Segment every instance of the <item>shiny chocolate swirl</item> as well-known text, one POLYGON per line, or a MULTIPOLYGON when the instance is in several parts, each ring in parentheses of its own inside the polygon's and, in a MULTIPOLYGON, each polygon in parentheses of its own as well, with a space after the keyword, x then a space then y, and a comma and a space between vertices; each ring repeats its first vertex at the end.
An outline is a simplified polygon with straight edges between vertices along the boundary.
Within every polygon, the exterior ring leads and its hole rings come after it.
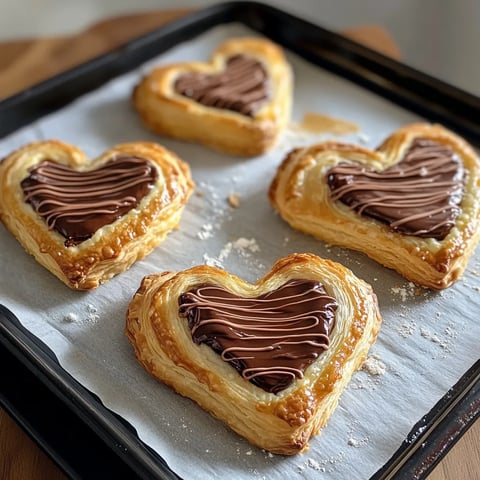
POLYGON ((334 327, 337 304, 334 298, 328 296, 322 284, 311 280, 291 280, 279 288, 257 297, 240 297, 219 286, 211 284, 202 285, 181 295, 179 299, 179 314, 187 318, 193 341, 197 344, 205 343, 221 356, 224 361, 228 362, 247 380, 266 391, 276 394, 288 387, 297 378, 303 378, 305 369, 317 359, 329 346, 331 333, 334 327))
POLYGON ((464 189, 464 167, 457 154, 450 147, 427 139, 417 138, 412 143, 402 160, 386 170, 379 172, 354 164, 340 164, 328 171, 327 178, 331 193, 332 200, 338 200, 349 206, 360 214, 374 218, 388 225, 394 231, 407 235, 440 240, 444 239, 452 228, 459 213, 464 189))
POLYGON ((79 171, 65 165, 46 160, 31 169, 28 176, 21 182, 25 200, 45 221, 50 230, 55 230, 63 236, 67 247, 77 245, 89 238, 99 229, 108 224, 112 223, 138 205, 144 196, 146 196, 158 177, 157 169, 145 158, 121 155, 113 158, 95 170, 79 171))
POLYGON ((181 75, 175 82, 175 89, 178 93, 206 106, 235 111, 249 117, 254 115, 270 97, 271 88, 268 73, 260 61, 240 54, 232 57, 227 61, 225 69, 221 73, 211 74, 199 72, 192 72, 181 75))

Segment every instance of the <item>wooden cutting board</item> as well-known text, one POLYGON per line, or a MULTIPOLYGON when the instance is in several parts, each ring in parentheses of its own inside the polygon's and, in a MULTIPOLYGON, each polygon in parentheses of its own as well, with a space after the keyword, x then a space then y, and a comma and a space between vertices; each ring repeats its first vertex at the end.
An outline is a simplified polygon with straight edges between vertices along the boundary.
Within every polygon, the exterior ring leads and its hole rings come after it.
MULTIPOLYGON (((5 98, 61 72, 121 45, 132 39, 192 12, 191 8, 146 12, 137 14, 112 18, 96 24, 83 32, 69 36, 20 40, 0 43, 0 99, 5 98)), ((4 410, 0 408, 0 480, 54 480, 67 478, 32 440, 23 432, 4 410)), ((465 435, 434 471, 428 480, 480 480, 480 422, 477 422, 465 435)), ((380 27, 374 25, 350 28, 341 33, 350 38, 396 59, 400 59, 400 51, 390 36, 380 27)))

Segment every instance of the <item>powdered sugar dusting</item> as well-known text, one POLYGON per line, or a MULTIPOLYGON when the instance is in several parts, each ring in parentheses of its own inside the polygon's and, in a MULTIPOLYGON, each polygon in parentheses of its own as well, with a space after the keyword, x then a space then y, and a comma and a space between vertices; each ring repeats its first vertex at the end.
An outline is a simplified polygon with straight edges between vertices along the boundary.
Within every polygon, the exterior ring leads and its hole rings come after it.
POLYGON ((364 145, 369 143, 370 141, 370 139, 368 135, 362 132, 359 132, 357 136, 359 142, 364 145))
POLYGON ((223 265, 221 261, 214 257, 212 257, 206 254, 203 254, 203 258, 204 264, 208 265, 206 266, 214 267, 223 268, 223 265))
POLYGON ((77 314, 73 312, 70 312, 64 315, 66 316, 63 317, 63 321, 69 323, 76 322, 80 319, 79 318, 77 314))
POLYGON ((255 238, 247 239, 242 237, 237 239, 237 240, 233 242, 233 248, 244 256, 249 256, 251 251, 253 253, 260 251, 260 249, 255 238))
MULTIPOLYGON (((208 265, 224 268, 224 263, 234 251, 241 259, 247 259, 251 258, 253 254, 259 252, 260 248, 255 238, 248 239, 244 237, 239 237, 239 238, 224 245, 216 257, 212 257, 206 254, 203 255, 204 262, 208 265)), ((257 263, 257 265, 263 266, 261 265, 257 263)))
POLYGON ((409 322, 404 322, 399 325, 397 329, 398 333, 404 338, 406 338, 415 333, 417 329, 416 323, 413 321, 407 321, 409 322))
POLYGON ((431 331, 429 328, 423 327, 420 328, 420 333, 422 337, 430 341, 434 344, 441 348, 445 353, 450 353, 452 350, 452 340, 455 339, 458 334, 453 327, 453 323, 445 328, 443 332, 431 331))
POLYGON ((376 356, 371 355, 367 358, 362 366, 362 370, 366 372, 371 375, 383 375, 386 371, 386 365, 376 356))
POLYGON ((202 240, 205 240, 209 238, 213 237, 213 226, 210 222, 201 226, 201 230, 197 233, 197 237, 202 240))
POLYGON ((298 470, 301 474, 305 469, 310 469, 322 473, 326 472, 330 473, 336 470, 337 464, 342 462, 345 457, 345 453, 341 450, 337 455, 324 458, 317 459, 311 458, 307 459, 303 464, 298 465, 298 470))
POLYGON ((352 447, 358 448, 365 447, 368 443, 368 437, 365 437, 361 439, 353 438, 355 437, 350 437, 347 442, 349 446, 354 446, 352 447))
POLYGON ((347 442, 348 445, 355 448, 359 448, 366 447, 369 442, 368 436, 360 434, 358 430, 362 428, 358 421, 354 421, 350 426, 348 434, 349 436, 347 442))
POLYGON ((347 386, 347 389, 358 390, 375 390, 381 383, 381 377, 386 373, 387 369, 385 364, 378 355, 370 355, 365 361, 362 366, 360 372, 357 372, 347 386))
POLYGON ((97 307, 91 304, 85 306, 84 311, 69 312, 63 315, 62 321, 69 324, 83 324, 88 323, 92 324, 98 321, 100 317, 97 307))
POLYGON ((399 297, 402 302, 406 302, 409 299, 413 298, 417 292, 417 288, 415 284, 411 282, 409 282, 409 283, 403 286, 396 286, 391 288, 391 293, 396 296, 399 297))

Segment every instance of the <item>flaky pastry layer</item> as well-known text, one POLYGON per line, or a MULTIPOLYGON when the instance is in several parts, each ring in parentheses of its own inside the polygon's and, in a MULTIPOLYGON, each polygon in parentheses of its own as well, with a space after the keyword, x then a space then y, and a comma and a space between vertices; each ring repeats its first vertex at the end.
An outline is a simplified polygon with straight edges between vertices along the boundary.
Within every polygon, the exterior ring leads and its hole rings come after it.
POLYGON ((205 265, 194 267, 184 271, 153 274, 146 277, 129 305, 126 323, 126 333, 140 362, 149 373, 181 394, 191 399, 255 445, 275 453, 290 455, 307 449, 309 439, 320 431, 334 411, 343 390, 354 372, 363 362, 371 345, 375 341, 381 321, 376 298, 370 286, 340 264, 309 254, 293 254, 276 262, 268 274, 253 285, 223 270, 205 265), (330 347, 305 371, 304 378, 295 380, 289 387, 277 394, 269 393, 247 381, 206 344, 194 344, 186 319, 179 315, 179 296, 200 284, 213 283, 243 297, 254 297, 278 288, 291 279, 315 280, 322 283, 328 295, 334 297, 339 304, 335 317, 335 326, 330 338, 330 347))
POLYGON ((474 150, 460 137, 439 125, 421 124, 412 124, 399 129, 375 151, 358 146, 333 142, 328 142, 294 150, 286 157, 278 169, 270 187, 269 195, 272 205, 291 226, 328 243, 345 247, 362 252, 383 265, 393 269, 414 283, 434 289, 442 289, 450 286, 461 276, 480 238, 479 216, 480 212, 480 163, 474 150), (464 194, 460 206, 461 210, 450 233, 441 241, 433 238, 425 238, 393 232, 388 226, 374 219, 358 214, 339 201, 333 201, 326 177, 327 171, 341 162, 358 163, 379 172, 397 163, 402 157, 416 138, 425 138, 451 147, 461 160, 465 169, 464 194))
POLYGON ((57 141, 45 141, 29 144, 12 153, 0 163, 0 218, 6 227, 37 261, 72 289, 85 290, 93 289, 129 268, 132 264, 152 251, 178 223, 186 203, 194 188, 188 165, 166 149, 154 143, 127 143, 114 146, 92 162, 76 147, 57 141), (47 224, 25 200, 21 185, 22 180, 28 176, 31 169, 46 159, 69 166, 79 171, 95 169, 118 154, 146 158, 157 168, 158 176, 154 185, 138 206, 115 221, 97 230, 92 237, 75 246, 65 246, 65 238, 55 230, 49 230, 47 224))
POLYGON ((264 153, 274 145, 289 119, 292 99, 292 73, 281 48, 270 41, 258 38, 234 38, 225 42, 216 49, 209 63, 192 62, 175 64, 158 67, 144 77, 134 90, 132 97, 132 101, 146 126, 158 133, 183 140, 198 142, 225 153, 242 156, 252 156, 264 153), (205 106, 176 92, 174 86, 176 79, 183 74, 191 72, 216 73, 224 70, 227 60, 238 54, 242 54, 260 61, 268 73, 272 86, 271 97, 260 110, 251 117, 229 110, 205 106))

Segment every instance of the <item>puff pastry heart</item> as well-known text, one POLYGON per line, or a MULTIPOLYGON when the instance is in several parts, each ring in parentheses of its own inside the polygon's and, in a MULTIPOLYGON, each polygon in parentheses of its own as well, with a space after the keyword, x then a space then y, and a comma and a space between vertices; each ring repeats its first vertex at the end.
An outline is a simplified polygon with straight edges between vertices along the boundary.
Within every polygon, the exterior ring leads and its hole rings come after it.
POLYGON ((449 286, 461 276, 480 238, 479 214, 480 202, 480 162, 472 147, 457 135, 438 125, 412 124, 399 129, 375 151, 352 145, 330 142, 292 151, 281 164, 271 185, 269 194, 272 205, 291 226, 327 242, 360 251, 382 264, 395 270, 416 284, 435 289, 442 289, 449 286))
POLYGON ((127 269, 136 261, 144 257, 163 240, 168 232, 177 226, 184 207, 193 189, 189 167, 171 152, 154 143, 130 143, 114 146, 92 162, 76 147, 56 141, 45 141, 26 145, 8 156, 0 164, 0 218, 7 228, 36 260, 73 289, 85 290, 94 288, 127 269))
POLYGON ((310 437, 318 433, 335 409, 340 395, 354 372, 363 362, 371 345, 375 341, 381 321, 376 298, 370 286, 341 265, 310 254, 293 254, 277 261, 268 274, 252 285, 220 269, 204 265, 178 272, 167 272, 146 276, 130 304, 127 314, 126 333, 140 362, 149 373, 181 394, 190 398, 254 444, 271 452, 290 455, 306 450, 310 437))
POLYGON ((158 67, 144 77, 134 90, 131 100, 146 125, 155 132, 184 140, 199 142, 228 154, 251 156, 260 154, 271 148, 290 117, 292 90, 292 73, 281 48, 270 41, 258 38, 234 38, 225 42, 216 49, 209 63, 192 62, 175 64, 158 67))

